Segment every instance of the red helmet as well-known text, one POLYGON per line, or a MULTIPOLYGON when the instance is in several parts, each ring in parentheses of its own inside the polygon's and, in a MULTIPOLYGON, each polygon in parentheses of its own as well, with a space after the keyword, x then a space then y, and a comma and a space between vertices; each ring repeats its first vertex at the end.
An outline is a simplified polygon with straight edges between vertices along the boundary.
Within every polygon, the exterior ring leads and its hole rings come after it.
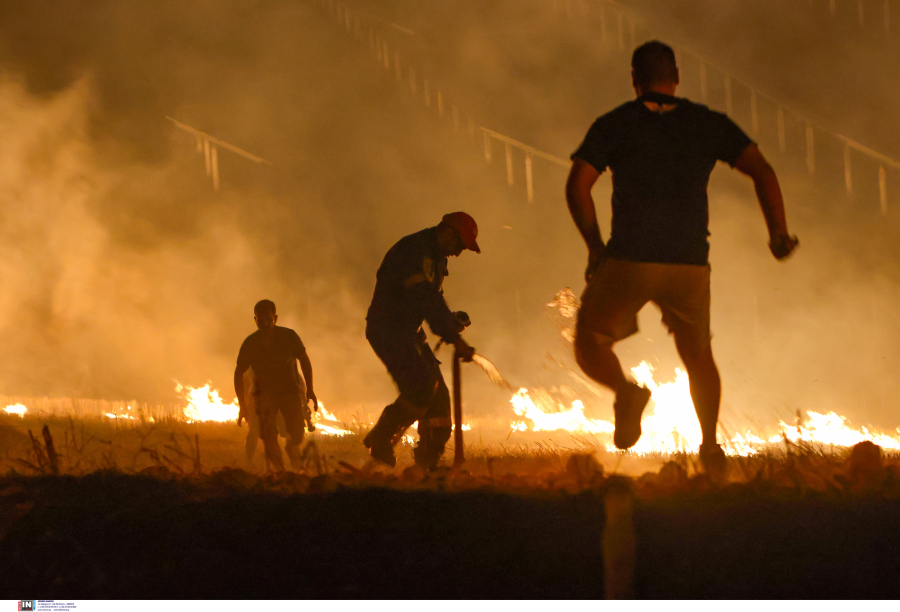
POLYGON ((478 234, 478 230, 476 222, 471 216, 464 212, 455 212, 444 215, 441 222, 457 230, 459 233, 466 248, 477 253, 481 252, 476 240, 478 234))

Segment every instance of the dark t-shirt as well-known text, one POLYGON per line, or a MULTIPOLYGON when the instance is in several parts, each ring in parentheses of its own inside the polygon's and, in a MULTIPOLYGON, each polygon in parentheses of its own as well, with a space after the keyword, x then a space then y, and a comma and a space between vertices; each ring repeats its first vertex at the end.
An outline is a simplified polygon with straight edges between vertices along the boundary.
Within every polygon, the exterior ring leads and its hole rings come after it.
POLYGON ((613 175, 612 228, 606 251, 610 257, 632 261, 705 265, 708 261, 708 207, 707 188, 710 174, 718 159, 733 166, 741 154, 753 141, 727 116, 685 99, 659 94, 651 94, 629 102, 598 118, 590 128, 583 143, 572 156, 588 163, 601 173, 608 167, 613 175), (644 104, 644 100, 676 105, 676 109, 661 113, 652 111, 644 104))
POLYGON ((367 316, 367 333, 411 338, 417 335, 423 321, 427 321, 432 331, 448 342, 454 342, 459 336, 454 318, 443 297, 442 285, 444 277, 448 275, 446 256, 441 255, 437 239, 437 228, 432 227, 402 238, 388 251, 377 273, 376 285, 367 316))
POLYGON ((237 361, 238 370, 242 373, 249 367, 253 368, 254 382, 254 392, 269 395, 293 395, 302 388, 300 375, 297 366, 297 361, 305 352, 305 348, 298 334, 292 329, 276 326, 269 343, 259 330, 247 337, 241 346, 237 361))

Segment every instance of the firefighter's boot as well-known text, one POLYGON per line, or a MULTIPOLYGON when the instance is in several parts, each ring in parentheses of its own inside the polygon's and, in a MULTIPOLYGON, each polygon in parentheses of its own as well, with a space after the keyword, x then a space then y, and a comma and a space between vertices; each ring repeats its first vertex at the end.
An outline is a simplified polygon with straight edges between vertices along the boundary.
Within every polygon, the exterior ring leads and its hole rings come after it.
POLYGON ((428 470, 432 470, 436 468, 444 452, 446 444, 450 437, 452 430, 448 427, 433 427, 425 429, 420 426, 419 431, 419 440, 416 446, 413 450, 413 454, 416 465, 428 470))
POLYGON ((363 443, 369 450, 372 458, 393 467, 397 464, 393 449, 392 439, 396 432, 405 427, 406 418, 405 411, 395 403, 386 407, 375 425, 364 438, 363 443))

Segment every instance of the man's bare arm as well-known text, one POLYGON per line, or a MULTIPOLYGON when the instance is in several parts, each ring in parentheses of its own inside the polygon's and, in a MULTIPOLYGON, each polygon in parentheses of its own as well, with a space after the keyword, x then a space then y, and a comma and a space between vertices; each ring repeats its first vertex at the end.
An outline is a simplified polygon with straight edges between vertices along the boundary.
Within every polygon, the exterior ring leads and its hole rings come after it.
POLYGON ((787 257, 796 247, 798 243, 797 239, 789 234, 787 226, 782 193, 774 170, 759 150, 753 143, 746 148, 735 163, 735 169, 748 176, 753 180, 756 194, 764 216, 770 237, 770 248, 774 256, 779 260, 787 257))
POLYGON ((306 351, 304 351, 299 357, 300 366, 307 388, 306 392, 307 396, 307 401, 312 400, 314 403, 314 409, 318 412, 318 402, 315 394, 313 390, 313 374, 310 360, 306 351))
POLYGON ((589 261, 585 276, 588 280, 603 255, 605 248, 601 235, 597 219, 595 205, 590 191, 600 175, 594 167, 581 159, 575 158, 566 185, 566 198, 569 211, 588 247, 589 253, 589 261))

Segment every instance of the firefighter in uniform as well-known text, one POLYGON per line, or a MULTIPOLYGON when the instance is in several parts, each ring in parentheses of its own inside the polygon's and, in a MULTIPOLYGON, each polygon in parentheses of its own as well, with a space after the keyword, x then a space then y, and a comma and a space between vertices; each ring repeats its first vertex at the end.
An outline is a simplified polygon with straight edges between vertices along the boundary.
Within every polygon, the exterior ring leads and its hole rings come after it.
POLYGON ((437 360, 428 344, 421 324, 427 320, 430 330, 448 344, 453 344, 463 361, 471 361, 475 351, 460 336, 467 316, 451 312, 443 297, 442 284, 447 272, 448 256, 459 256, 465 248, 480 253, 477 241, 477 226, 473 218, 462 211, 444 215, 440 224, 403 238, 388 251, 377 273, 376 287, 367 316, 366 336, 374 351, 388 369, 400 392, 399 397, 383 411, 377 423, 363 440, 373 458, 393 467, 396 463, 393 447, 407 428, 417 421, 419 440, 413 452, 416 465, 432 470, 437 464, 451 435, 450 396, 437 360))

